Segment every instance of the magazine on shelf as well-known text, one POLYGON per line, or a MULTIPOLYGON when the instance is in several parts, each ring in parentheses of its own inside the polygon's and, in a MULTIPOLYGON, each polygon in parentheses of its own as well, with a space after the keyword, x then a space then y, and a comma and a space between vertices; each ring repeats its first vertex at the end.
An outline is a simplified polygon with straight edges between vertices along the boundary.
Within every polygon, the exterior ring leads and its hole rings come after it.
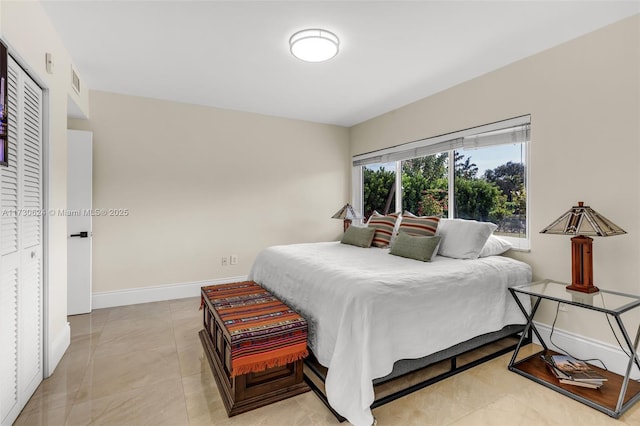
POLYGON ((593 371, 596 375, 588 373, 593 379, 588 379, 584 375, 584 370, 577 372, 574 370, 568 372, 559 368, 556 364, 552 356, 546 355, 541 355, 541 357, 551 372, 561 383, 597 389, 602 386, 607 379, 598 373, 593 371), (580 376, 580 380, 573 379, 576 376, 580 376))
POLYGON ((569 384, 576 386, 584 387, 588 388, 597 389, 601 387, 603 383, 602 382, 598 384, 594 383, 581 381, 577 381, 566 379, 559 379, 560 383, 569 384))
POLYGON ((602 382, 608 379, 596 371, 583 361, 577 360, 571 356, 563 355, 552 355, 551 358, 554 366, 569 376, 573 381, 583 381, 592 382, 597 381, 602 382))

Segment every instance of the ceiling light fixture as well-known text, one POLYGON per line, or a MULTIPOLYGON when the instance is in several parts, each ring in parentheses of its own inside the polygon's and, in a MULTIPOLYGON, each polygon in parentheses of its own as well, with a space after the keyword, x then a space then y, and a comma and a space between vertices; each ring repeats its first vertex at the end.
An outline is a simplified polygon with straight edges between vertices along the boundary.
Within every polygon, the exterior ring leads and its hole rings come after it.
POLYGON ((339 48, 339 39, 335 34, 329 31, 321 29, 306 29, 293 34, 289 40, 290 48, 291 53, 297 58, 309 62, 320 62, 328 60, 337 55, 339 48))

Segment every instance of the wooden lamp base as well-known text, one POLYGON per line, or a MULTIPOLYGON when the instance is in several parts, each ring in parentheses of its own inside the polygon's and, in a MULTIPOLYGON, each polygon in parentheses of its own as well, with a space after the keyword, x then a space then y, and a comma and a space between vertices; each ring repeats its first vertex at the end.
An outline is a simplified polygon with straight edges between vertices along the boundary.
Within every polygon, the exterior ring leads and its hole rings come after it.
POLYGON ((595 286, 584 286, 576 285, 572 284, 572 285, 565 286, 567 290, 577 291, 585 293, 594 293, 599 292, 599 288, 595 286))
POLYGON ((577 291, 587 293, 594 293, 600 291, 593 283, 592 238, 584 236, 578 236, 571 239, 572 245, 572 284, 566 287, 569 290, 577 291))

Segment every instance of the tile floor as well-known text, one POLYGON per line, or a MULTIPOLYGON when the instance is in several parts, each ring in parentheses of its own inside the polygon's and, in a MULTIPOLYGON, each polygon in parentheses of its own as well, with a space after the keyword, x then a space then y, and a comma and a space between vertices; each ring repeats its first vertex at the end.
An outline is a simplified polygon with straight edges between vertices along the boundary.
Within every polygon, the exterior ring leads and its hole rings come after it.
MULTIPOLYGON (((71 345, 51 377, 43 381, 14 425, 171 425, 340 425, 312 392, 231 418, 227 417, 198 337, 201 321, 198 298, 186 299, 96 310, 91 314, 70 317, 71 329, 71 345)), ((374 410, 379 425, 454 425, 458 426, 499 425, 509 426, 568 425, 640 425, 640 403, 616 420, 508 371, 506 367, 510 358, 508 354, 374 410)))

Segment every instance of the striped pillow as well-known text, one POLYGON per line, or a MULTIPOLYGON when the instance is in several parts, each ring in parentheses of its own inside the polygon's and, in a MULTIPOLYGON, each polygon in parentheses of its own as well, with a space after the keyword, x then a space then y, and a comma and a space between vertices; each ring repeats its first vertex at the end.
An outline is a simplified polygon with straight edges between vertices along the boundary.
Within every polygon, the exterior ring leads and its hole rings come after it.
POLYGON ((376 228, 375 234, 372 243, 373 246, 384 248, 389 246, 393 233, 396 222, 400 214, 398 213, 394 213, 387 215, 381 215, 375 210, 368 221, 368 226, 376 228))
POLYGON ((405 211, 400 224, 398 232, 404 232, 410 235, 419 236, 435 236, 440 218, 435 216, 422 216, 418 217, 407 211, 405 211))

